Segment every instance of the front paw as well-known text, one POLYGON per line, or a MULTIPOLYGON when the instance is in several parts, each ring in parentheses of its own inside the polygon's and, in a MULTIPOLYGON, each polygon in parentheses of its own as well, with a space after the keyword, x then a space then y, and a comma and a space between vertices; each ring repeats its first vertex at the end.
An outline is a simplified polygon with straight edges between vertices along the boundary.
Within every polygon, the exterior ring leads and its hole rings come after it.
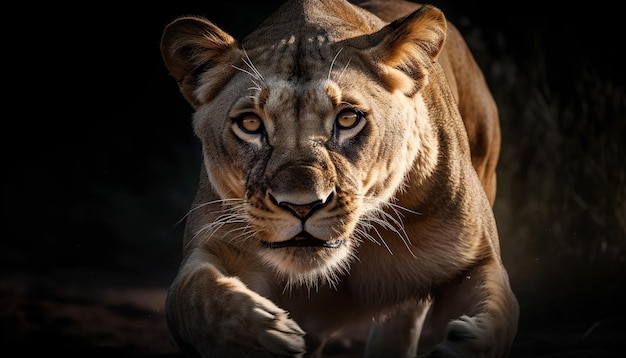
MULTIPOLYGON (((238 290, 227 293, 223 296, 219 307, 213 307, 212 318, 218 329, 216 333, 224 344, 218 350, 225 351, 231 356, 236 356, 235 352, 254 351, 253 356, 267 356, 302 357, 306 350, 304 337, 305 333, 296 322, 289 318, 288 313, 278 307, 270 300, 252 291, 246 290, 238 290)), ((241 355, 250 355, 249 352, 241 355)))
POLYGON ((257 316, 252 323, 257 325, 257 329, 256 337, 261 346, 271 353, 286 356, 301 357, 305 352, 306 348, 304 338, 305 332, 301 329, 297 323, 288 317, 287 313, 270 302, 255 307, 254 311, 257 316))
POLYGON ((465 315, 454 320, 450 321, 446 329, 445 339, 436 345, 430 352, 418 356, 418 358, 456 358, 479 357, 492 357, 496 356, 496 343, 491 330, 487 323, 478 317, 470 317, 465 315))

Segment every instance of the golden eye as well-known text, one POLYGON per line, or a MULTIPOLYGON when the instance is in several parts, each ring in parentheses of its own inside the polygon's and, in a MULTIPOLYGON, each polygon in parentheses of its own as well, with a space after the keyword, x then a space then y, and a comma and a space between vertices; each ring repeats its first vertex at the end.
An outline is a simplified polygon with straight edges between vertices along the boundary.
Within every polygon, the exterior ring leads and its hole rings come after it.
POLYGON ((354 127, 359 123, 362 118, 362 114, 354 110, 350 109, 347 109, 342 111, 337 115, 336 120, 337 125, 339 129, 350 129, 354 127))
POLYGON ((263 128, 263 123, 261 119, 255 114, 249 113, 241 116, 237 119, 237 123, 240 129, 241 129, 245 132, 253 134, 260 133, 263 128))

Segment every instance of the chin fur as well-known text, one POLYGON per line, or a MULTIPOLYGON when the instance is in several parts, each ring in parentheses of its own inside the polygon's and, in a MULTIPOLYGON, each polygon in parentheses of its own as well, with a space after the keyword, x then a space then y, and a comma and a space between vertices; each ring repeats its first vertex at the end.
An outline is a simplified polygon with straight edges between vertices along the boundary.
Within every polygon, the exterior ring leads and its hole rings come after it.
POLYGON ((340 277, 347 274, 350 269, 350 264, 354 258, 354 254, 349 241, 347 241, 340 247, 335 249, 319 248, 297 248, 265 249, 260 252, 260 256, 267 264, 273 268, 281 280, 285 282, 285 290, 298 287, 305 287, 308 289, 313 289, 326 284, 333 287, 340 281, 340 277))

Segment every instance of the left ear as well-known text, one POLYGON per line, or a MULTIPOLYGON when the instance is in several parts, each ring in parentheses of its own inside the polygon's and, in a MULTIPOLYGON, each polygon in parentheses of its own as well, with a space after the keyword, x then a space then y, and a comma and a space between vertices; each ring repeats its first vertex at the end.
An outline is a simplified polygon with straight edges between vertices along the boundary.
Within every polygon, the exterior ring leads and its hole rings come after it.
POLYGON ((242 57, 236 40, 230 35, 209 21, 201 17, 188 16, 179 18, 168 24, 162 35, 161 42, 162 57, 167 68, 177 82, 182 93, 189 103, 195 108, 208 98, 199 98, 197 92, 200 77, 204 75, 211 79, 208 93, 214 93, 221 89, 221 85, 225 78, 228 78, 229 71, 233 71, 231 64, 234 60, 242 57))
POLYGON ((375 44, 367 50, 368 54, 377 64, 381 76, 387 83, 391 90, 401 90, 408 96, 412 96, 426 85, 428 69, 436 61, 443 47, 446 38, 447 24, 444 14, 434 6, 424 5, 413 13, 392 22, 377 32, 370 35, 370 43, 375 44))

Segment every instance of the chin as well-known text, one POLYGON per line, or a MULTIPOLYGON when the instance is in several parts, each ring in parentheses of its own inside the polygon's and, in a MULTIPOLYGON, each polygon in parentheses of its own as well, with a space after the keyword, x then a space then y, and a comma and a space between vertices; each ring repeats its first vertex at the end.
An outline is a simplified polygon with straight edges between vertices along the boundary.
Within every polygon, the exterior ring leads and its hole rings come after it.
POLYGON ((266 264, 274 269, 278 277, 285 282, 286 288, 305 287, 310 288, 325 285, 335 286, 340 281, 342 276, 347 275, 350 269, 350 264, 354 258, 352 251, 352 246, 349 240, 342 239, 320 245, 309 243, 274 243, 263 243, 263 247, 258 253, 266 264))

